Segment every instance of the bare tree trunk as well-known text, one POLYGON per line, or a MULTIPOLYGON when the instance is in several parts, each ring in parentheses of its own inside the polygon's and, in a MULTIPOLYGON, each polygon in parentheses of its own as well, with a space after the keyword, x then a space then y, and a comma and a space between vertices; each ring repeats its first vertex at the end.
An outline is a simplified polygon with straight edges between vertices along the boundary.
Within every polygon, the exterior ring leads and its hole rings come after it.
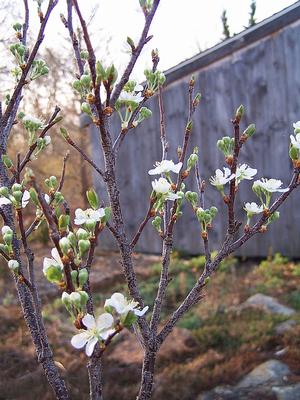
POLYGON ((156 351, 154 351, 146 350, 143 363, 141 384, 138 396, 137 395, 137 400, 147 400, 151 399, 152 391, 153 391, 154 373, 156 357, 156 351))

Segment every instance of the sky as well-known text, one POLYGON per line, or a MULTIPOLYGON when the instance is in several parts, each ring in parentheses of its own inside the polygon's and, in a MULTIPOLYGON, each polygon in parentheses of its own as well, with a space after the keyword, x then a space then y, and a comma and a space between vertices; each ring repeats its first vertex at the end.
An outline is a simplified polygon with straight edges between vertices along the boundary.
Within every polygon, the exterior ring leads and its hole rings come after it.
MULTIPOLYGON (((251 0, 161 0, 150 31, 154 38, 146 45, 132 76, 138 80, 143 80, 143 72, 146 67, 151 67, 151 52, 152 48, 158 48, 160 56, 159 70, 166 70, 171 67, 220 42, 222 38, 222 26, 220 17, 223 10, 227 9, 228 22, 232 33, 237 33, 243 30, 248 21, 251 0)), ((128 48, 125 41, 128 35, 136 42, 142 30, 144 22, 144 17, 140 9, 138 0, 78 0, 85 19, 89 21, 92 14, 95 15, 88 25, 93 38, 99 59, 108 65, 113 61, 121 73, 129 59, 128 48)), ((66 13, 66 0, 60 0, 50 18, 49 24, 46 30, 46 36, 42 47, 53 47, 60 48, 67 33, 60 20, 59 13, 66 13)), ((294 0, 256 0, 257 8, 256 17, 258 22, 270 16, 295 2, 294 0)), ((31 14, 30 20, 32 31, 32 38, 36 37, 39 26, 36 10, 36 4, 35 0, 29 0, 31 14)), ((16 4, 21 4, 16 10, 21 14, 23 13, 22 0, 16 0, 16 4)), ((5 34, 9 37, 13 37, 12 31, 5 29, 5 34)), ((44 0, 43 8, 46 8, 47 0, 44 0)), ((2 57, 2 62, 6 61, 2 57)))
MULTIPOLYGON (((145 67, 151 66, 151 48, 158 48, 160 56, 160 69, 165 70, 194 55, 220 42, 222 35, 222 26, 220 18, 223 10, 227 9, 228 22, 232 33, 237 33, 243 30, 249 19, 250 0, 212 0, 208 1, 200 0, 161 0, 151 28, 150 33, 154 36, 145 49, 134 74, 140 77, 145 67)), ((126 37, 130 36, 136 41, 143 27, 144 17, 140 10, 138 0, 82 0, 78 2, 87 21, 94 8, 99 6, 89 27, 99 48, 99 57, 108 62, 115 61, 116 65, 122 68, 126 63, 129 57, 126 51, 126 37)), ((261 21, 295 2, 294 0, 256 0, 257 10, 256 15, 257 21, 261 21)), ((65 2, 60 0, 48 30, 51 31, 51 39, 45 45, 54 45, 65 33, 57 15, 65 10, 65 2)))

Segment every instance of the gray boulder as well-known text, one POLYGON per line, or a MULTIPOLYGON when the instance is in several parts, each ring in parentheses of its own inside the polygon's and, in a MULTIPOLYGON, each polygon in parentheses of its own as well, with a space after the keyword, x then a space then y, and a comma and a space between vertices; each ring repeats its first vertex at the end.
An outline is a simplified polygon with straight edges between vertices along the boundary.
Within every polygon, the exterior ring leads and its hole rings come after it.
POLYGON ((277 400, 295 400, 300 399, 300 383, 296 383, 298 384, 288 386, 278 387, 273 387, 272 390, 273 392, 276 396, 277 400))
POLYGON ((250 307, 261 309, 267 313, 278 314, 282 315, 289 316, 293 315, 296 312, 292 308, 285 306, 281 304, 274 298, 273 297, 264 295, 260 293, 258 293, 248 298, 240 307, 240 309, 244 309, 250 307))

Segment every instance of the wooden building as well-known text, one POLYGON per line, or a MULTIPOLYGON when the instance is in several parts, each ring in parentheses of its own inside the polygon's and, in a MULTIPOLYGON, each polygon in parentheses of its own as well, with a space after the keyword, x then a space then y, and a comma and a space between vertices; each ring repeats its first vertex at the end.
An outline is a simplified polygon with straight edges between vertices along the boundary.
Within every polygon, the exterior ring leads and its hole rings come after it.
MULTIPOLYGON (((168 139, 170 147, 168 158, 176 161, 176 147, 181 144, 187 117, 187 104, 188 82, 192 74, 196 79, 196 87, 202 94, 201 104, 194 117, 194 125, 189 150, 198 145, 202 175, 207 181, 216 169, 224 166, 223 156, 216 148, 216 141, 223 136, 232 134, 232 126, 230 120, 238 106, 244 104, 246 111, 242 124, 242 129, 252 122, 256 124, 257 131, 254 136, 245 146, 242 152, 240 161, 258 169, 257 180, 261 177, 273 177, 283 180, 285 186, 289 183, 292 167, 288 154, 290 140, 289 135, 293 133, 292 123, 300 119, 300 1, 293 5, 235 36, 166 71, 167 81, 163 92, 168 139)), ((156 95, 147 105, 153 112, 153 116, 134 131, 129 132, 120 150, 118 162, 118 177, 120 184, 122 205, 129 232, 133 234, 146 213, 151 186, 151 179, 147 172, 161 156, 158 103, 156 95)), ((282 208, 280 221, 274 223, 266 234, 258 235, 242 248, 239 254, 252 257, 265 256, 271 252, 278 252, 293 257, 300 257, 300 190, 293 194, 282 208)), ((202 245, 199 234, 199 226, 189 206, 186 202, 184 206, 184 216, 177 222, 174 248, 192 254, 202 253, 202 245)), ((219 211, 210 235, 210 246, 216 250, 224 237, 227 226, 226 208, 218 192, 208 183, 205 195, 206 206, 216 205, 219 211)), ((161 240, 149 223, 142 236, 137 249, 144 252, 161 252, 161 240)), ((246 218, 241 206, 246 201, 258 201, 251 189, 252 182, 243 181, 240 186, 237 205, 237 214, 242 218, 246 218)), ((95 129, 91 127, 93 158, 100 166, 102 162, 98 135, 95 129)), ((108 234, 103 237, 101 244, 104 248, 113 248, 113 239, 108 234)), ((116 136, 120 130, 120 120, 112 117, 111 131, 116 136)), ((101 181, 95 176, 95 184, 102 199, 106 196, 101 181)), ((189 190, 195 190, 196 184, 194 177, 188 179, 186 183, 189 190)))

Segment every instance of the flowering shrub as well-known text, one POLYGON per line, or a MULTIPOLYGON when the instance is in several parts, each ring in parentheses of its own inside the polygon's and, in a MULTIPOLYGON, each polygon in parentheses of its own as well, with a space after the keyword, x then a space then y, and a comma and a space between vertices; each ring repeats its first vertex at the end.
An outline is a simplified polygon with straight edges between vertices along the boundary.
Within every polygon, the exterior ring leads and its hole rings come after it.
POLYGON ((73 320, 75 333, 69 342, 77 349, 85 349, 88 360, 91 399, 102 399, 101 358, 107 347, 124 328, 134 331, 144 350, 144 359, 140 389, 137 400, 150 399, 153 385, 155 360, 160 347, 177 323, 203 296, 204 288, 223 260, 255 235, 266 231, 269 224, 279 218, 279 207, 299 184, 300 152, 300 122, 295 122, 289 152, 294 168, 290 184, 284 188, 280 180, 262 178, 253 182, 252 188, 260 203, 248 202, 244 205, 245 214, 244 231, 237 237, 242 222, 235 220, 235 200, 240 184, 244 185, 258 174, 257 169, 239 163, 240 152, 255 133, 255 125, 251 124, 241 133, 240 127, 245 109, 240 105, 233 118, 233 136, 219 139, 216 147, 223 153, 226 166, 216 170, 210 181, 220 194, 228 208, 228 224, 227 235, 219 251, 212 256, 209 245, 209 232, 218 213, 214 204, 204 207, 205 184, 200 175, 197 147, 190 151, 189 142, 193 127, 193 115, 201 100, 201 94, 194 93, 195 81, 192 77, 188 86, 188 117, 182 145, 178 150, 178 160, 167 160, 167 142, 163 109, 163 86, 166 79, 163 73, 157 69, 159 58, 157 50, 152 51, 152 69, 146 69, 144 85, 130 79, 131 72, 144 46, 152 38, 147 34, 160 0, 138 0, 146 21, 138 44, 127 38, 131 51, 129 64, 122 74, 112 64, 106 68, 95 56, 88 30, 77 0, 67 0, 68 18, 61 18, 69 32, 77 64, 76 79, 70 84, 79 97, 82 112, 87 114, 98 129, 106 168, 101 170, 74 141, 63 125, 58 106, 47 122, 18 110, 26 85, 48 74, 49 68, 43 60, 36 59, 46 26, 58 0, 49 0, 46 6, 42 0, 37 0, 37 10, 40 20, 39 34, 33 47, 27 43, 28 10, 25 6, 25 24, 17 23, 12 26, 16 34, 15 42, 10 47, 15 65, 13 72, 16 84, 1 113, 0 211, 4 222, 0 247, 0 254, 5 259, 15 281, 24 316, 33 340, 38 357, 57 399, 69 399, 68 390, 55 364, 43 322, 39 294, 34 275, 35 264, 33 253, 28 244, 28 238, 43 222, 47 222, 53 246, 51 254, 45 254, 43 269, 45 278, 60 289, 62 302, 73 320), (123 219, 116 176, 116 162, 118 150, 129 133, 153 113, 145 105, 154 94, 158 99, 161 116, 161 129, 162 157, 148 173, 156 177, 149 188, 149 205, 147 213, 133 237, 129 239, 123 219), (66 157, 60 179, 50 175, 43 183, 37 181, 33 170, 27 167, 51 142, 51 128, 59 123, 62 138, 81 155, 104 181, 109 197, 107 204, 102 203, 94 189, 87 191, 88 209, 70 210, 63 192, 66 157), (182 206, 185 201, 190 203, 200 227, 206 264, 194 285, 181 304, 165 322, 161 320, 161 313, 169 281, 168 272, 176 222, 183 215, 182 206), (103 313, 95 318, 90 283, 90 272, 93 266, 95 248, 103 230, 109 230, 117 243, 128 288, 128 299, 121 293, 115 293, 105 301, 103 313), (162 240, 162 260, 155 303, 146 305, 140 293, 132 258, 132 252, 149 221, 162 240), (7 141, 14 123, 22 124, 27 132, 28 152, 14 162, 7 153, 7 141), (115 141, 110 131, 110 116, 116 112, 120 119, 120 132, 115 141), (85 48, 81 48, 74 31, 72 15, 75 11, 79 21, 85 48), (35 209, 35 218, 28 227, 24 222, 24 209, 29 202, 35 209), (194 172, 198 186, 198 192, 188 191, 189 181, 194 172), (280 193, 274 203, 270 203, 275 193, 280 193), (25 251, 26 261, 21 260, 20 252, 25 251))

